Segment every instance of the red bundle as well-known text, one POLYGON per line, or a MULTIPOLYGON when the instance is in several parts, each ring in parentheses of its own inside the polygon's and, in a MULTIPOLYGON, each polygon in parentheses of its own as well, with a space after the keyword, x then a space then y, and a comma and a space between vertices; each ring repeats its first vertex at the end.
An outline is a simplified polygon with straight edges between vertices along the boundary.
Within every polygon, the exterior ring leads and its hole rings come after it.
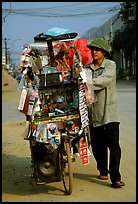
POLYGON ((78 38, 80 39, 77 39, 75 43, 76 49, 80 51, 80 54, 82 58, 82 64, 85 65, 89 64, 92 60, 91 51, 87 46, 87 40, 82 38, 78 38))

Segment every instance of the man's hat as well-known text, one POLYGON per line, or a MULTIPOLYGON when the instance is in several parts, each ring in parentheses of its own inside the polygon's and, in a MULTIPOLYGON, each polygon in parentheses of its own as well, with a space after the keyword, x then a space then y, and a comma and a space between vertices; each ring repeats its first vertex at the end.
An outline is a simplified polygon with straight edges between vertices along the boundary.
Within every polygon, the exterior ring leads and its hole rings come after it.
POLYGON ((90 49, 92 49, 92 47, 96 47, 102 49, 110 54, 110 48, 107 41, 106 40, 102 38, 99 38, 94 40, 90 42, 89 42, 87 47, 90 49))

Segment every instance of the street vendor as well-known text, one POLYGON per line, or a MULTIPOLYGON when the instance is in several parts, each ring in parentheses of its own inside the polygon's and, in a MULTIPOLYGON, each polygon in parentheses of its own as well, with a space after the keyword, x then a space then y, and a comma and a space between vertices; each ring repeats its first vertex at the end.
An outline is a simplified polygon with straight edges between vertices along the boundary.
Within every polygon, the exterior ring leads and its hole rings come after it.
POLYGON ((121 150, 119 142, 119 125, 120 123, 118 117, 118 99, 116 87, 116 63, 108 58, 110 55, 110 48, 106 40, 101 38, 89 42, 88 47, 91 51, 92 56, 93 60, 86 68, 90 71, 92 77, 91 80, 91 84, 96 96, 96 100, 90 107, 89 117, 90 121, 90 125, 91 141, 92 149, 95 159, 97 163, 97 168, 100 173, 98 179, 104 180, 108 179, 108 174, 110 174, 111 186, 115 188, 119 188, 126 185, 121 179, 121 175, 119 170, 121 157, 121 150), (108 147, 110 151, 110 159, 109 170, 108 168, 108 147))

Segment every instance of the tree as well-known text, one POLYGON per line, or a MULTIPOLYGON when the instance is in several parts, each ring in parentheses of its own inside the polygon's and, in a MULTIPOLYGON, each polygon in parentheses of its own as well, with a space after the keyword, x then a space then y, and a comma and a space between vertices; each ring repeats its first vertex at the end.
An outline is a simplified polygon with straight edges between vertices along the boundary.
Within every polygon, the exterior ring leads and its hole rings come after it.
MULTIPOLYGON (((126 61, 127 62, 129 61, 130 64, 132 64, 133 53, 134 51, 136 39, 136 23, 135 6, 136 8, 135 2, 123 2, 122 5, 121 9, 119 13, 119 15, 123 23, 123 28, 116 30, 116 32, 114 34, 113 41, 113 45, 112 49, 115 50, 123 50, 126 61), (131 18, 132 17, 134 18, 131 18)), ((131 74, 132 74, 130 69, 129 72, 131 74)), ((130 68, 132 67, 131 65, 130 68)))
POLYGON ((122 8, 120 12, 119 13, 120 16, 124 25, 122 29, 116 31, 113 38, 113 49, 118 50, 122 49, 124 52, 125 53, 125 57, 129 57, 132 53, 136 40, 136 20, 130 21, 129 18, 130 8, 132 8, 131 4, 132 2, 126 2, 122 4, 122 8))

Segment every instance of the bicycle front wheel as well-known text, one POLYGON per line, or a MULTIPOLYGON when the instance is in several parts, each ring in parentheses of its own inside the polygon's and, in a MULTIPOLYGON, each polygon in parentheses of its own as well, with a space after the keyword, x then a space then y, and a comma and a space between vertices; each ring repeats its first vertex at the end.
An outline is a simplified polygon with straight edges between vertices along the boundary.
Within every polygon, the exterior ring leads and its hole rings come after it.
POLYGON ((66 140, 64 143, 64 147, 65 153, 62 157, 61 166, 62 164, 62 176, 64 188, 67 195, 70 195, 72 193, 73 185, 73 179, 72 164, 71 156, 70 147, 69 143, 66 140))

